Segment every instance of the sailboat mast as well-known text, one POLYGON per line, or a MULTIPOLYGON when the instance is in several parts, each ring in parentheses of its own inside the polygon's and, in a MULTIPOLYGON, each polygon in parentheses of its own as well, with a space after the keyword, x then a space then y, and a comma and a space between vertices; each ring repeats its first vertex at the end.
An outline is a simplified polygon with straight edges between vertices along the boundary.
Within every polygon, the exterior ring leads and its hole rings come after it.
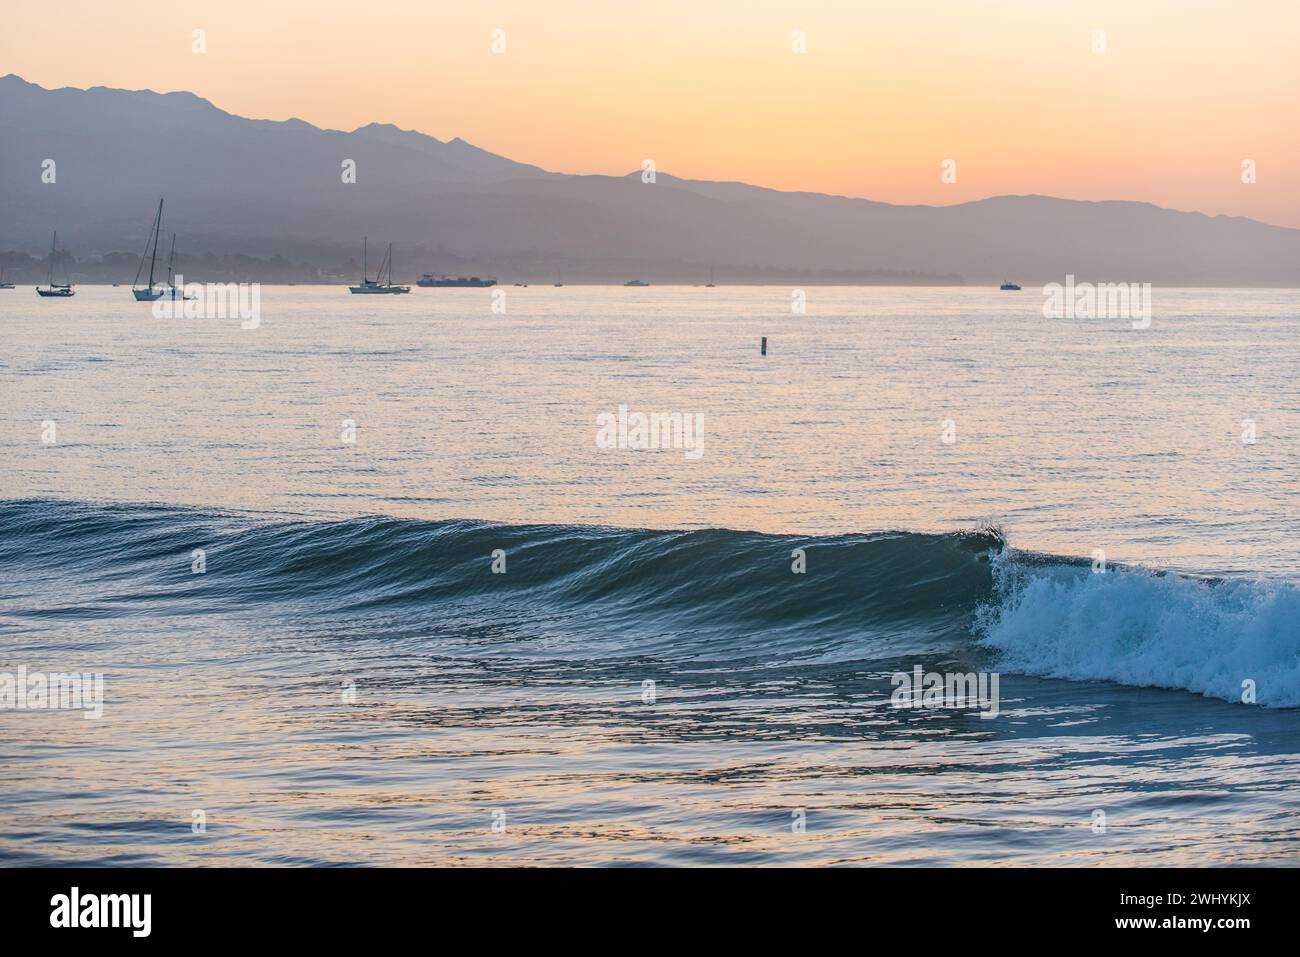
POLYGON ((173 277, 173 267, 175 248, 176 234, 173 232, 167 270, 167 282, 168 286, 174 288, 173 277))
POLYGON ((154 285, 154 275, 158 240, 160 228, 163 205, 163 200, 161 197, 156 217, 154 231, 150 264, 150 270, 148 288, 152 289, 154 285))
POLYGON ((53 273, 55 254, 57 243, 57 230, 55 230, 53 236, 50 257, 49 280, 49 285, 53 287, 53 273))
POLYGON ((368 282, 368 237, 363 237, 363 285, 368 282))

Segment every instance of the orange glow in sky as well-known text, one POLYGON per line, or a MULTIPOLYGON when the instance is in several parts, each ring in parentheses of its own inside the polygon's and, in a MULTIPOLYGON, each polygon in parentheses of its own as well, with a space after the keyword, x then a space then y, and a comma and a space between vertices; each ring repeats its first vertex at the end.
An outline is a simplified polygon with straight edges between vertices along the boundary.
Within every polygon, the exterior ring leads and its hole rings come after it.
POLYGON ((0 39, 0 67, 41 85, 193 91, 234 114, 267 119, 299 117, 319 126, 348 130, 378 120, 448 139, 458 136, 493 152, 560 172, 623 174, 651 158, 664 173, 907 203, 947 204, 1007 193, 1036 193, 1082 199, 1128 199, 1300 227, 1300 5, 1291 0, 1105 0, 934 0, 831 2, 564 0, 466 3, 233 0, 157 3, 72 0, 10 7, 0 39), (955 162, 956 182, 942 182, 943 161, 955 162), (1246 160, 1254 160, 1257 182, 1242 182, 1246 160), (202 29, 206 52, 194 53, 194 31, 202 29), (800 30, 807 52, 795 52, 800 30))

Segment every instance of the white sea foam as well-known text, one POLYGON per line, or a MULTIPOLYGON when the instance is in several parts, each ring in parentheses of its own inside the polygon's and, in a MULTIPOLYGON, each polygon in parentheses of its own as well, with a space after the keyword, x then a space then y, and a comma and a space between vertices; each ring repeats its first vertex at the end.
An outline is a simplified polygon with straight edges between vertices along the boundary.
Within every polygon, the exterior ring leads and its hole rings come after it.
POLYGON ((1253 682, 1257 704, 1273 707, 1300 707, 1300 589, 1286 583, 1228 579, 1213 581, 1120 567, 1095 575, 1087 566, 1035 563, 1008 549, 994 564, 999 602, 981 608, 977 616, 981 644, 1000 650, 999 667, 1005 671, 1072 679, 1103 679, 1130 685, 1184 689, 1234 702, 1242 702, 1247 682, 1253 682))

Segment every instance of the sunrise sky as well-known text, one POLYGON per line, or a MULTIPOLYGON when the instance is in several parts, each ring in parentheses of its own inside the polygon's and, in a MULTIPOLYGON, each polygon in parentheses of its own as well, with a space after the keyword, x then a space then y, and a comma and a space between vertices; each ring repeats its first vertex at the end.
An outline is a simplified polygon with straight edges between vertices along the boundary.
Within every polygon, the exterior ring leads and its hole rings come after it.
POLYGON ((234 0, 156 3, 71 0, 9 7, 0 39, 0 69, 45 86, 105 86, 193 91, 232 113, 259 118, 299 117, 320 126, 347 129, 380 120, 447 139, 457 136, 494 152, 560 172, 626 173, 652 157, 660 170, 683 176, 852 195, 893 202, 945 204, 1007 193, 1037 193, 1083 199, 1131 199, 1300 227, 1300 4, 1290 0, 1115 0, 959 0, 823 2, 566 0, 458 3, 234 0), (1245 159, 1256 161, 1257 183, 1241 182, 1245 159), (194 29, 205 30, 206 53, 191 52, 194 29), (941 163, 956 163, 956 183, 941 183, 941 163), (792 52, 795 29, 805 33, 807 53, 792 52), (493 30, 504 30, 505 52, 492 52, 493 30), (1105 52, 1093 52, 1096 30, 1104 31, 1105 52))

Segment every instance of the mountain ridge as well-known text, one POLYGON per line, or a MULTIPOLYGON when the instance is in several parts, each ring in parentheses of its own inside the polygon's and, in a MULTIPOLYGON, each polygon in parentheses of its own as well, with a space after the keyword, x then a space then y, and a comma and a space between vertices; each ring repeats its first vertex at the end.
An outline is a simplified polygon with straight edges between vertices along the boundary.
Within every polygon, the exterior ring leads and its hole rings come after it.
POLYGON ((559 173, 490 152, 458 137, 446 140, 378 120, 348 131, 319 127, 298 118, 275 120, 240 117, 189 91, 46 88, 9 73, 0 79, 0 201, 0 248, 41 251, 54 227, 69 244, 91 254, 136 249, 160 194, 167 196, 167 219, 188 248, 223 254, 311 256, 326 267, 365 235, 403 245, 430 268, 469 268, 541 278, 561 267, 576 280, 644 276, 658 281, 695 280, 711 266, 725 264, 739 275, 933 276, 937 279, 1061 281, 1068 272, 1081 279, 1189 284, 1300 285, 1300 231, 1239 216, 1175 210, 1135 200, 1076 200, 1032 194, 1007 194, 948 205, 908 205, 808 191, 786 191, 729 180, 693 180, 660 171, 653 184, 642 183, 640 169, 620 175, 559 173), (41 162, 48 157, 57 161, 57 183, 40 182, 41 162), (343 183, 343 161, 356 161, 356 183, 343 183))

